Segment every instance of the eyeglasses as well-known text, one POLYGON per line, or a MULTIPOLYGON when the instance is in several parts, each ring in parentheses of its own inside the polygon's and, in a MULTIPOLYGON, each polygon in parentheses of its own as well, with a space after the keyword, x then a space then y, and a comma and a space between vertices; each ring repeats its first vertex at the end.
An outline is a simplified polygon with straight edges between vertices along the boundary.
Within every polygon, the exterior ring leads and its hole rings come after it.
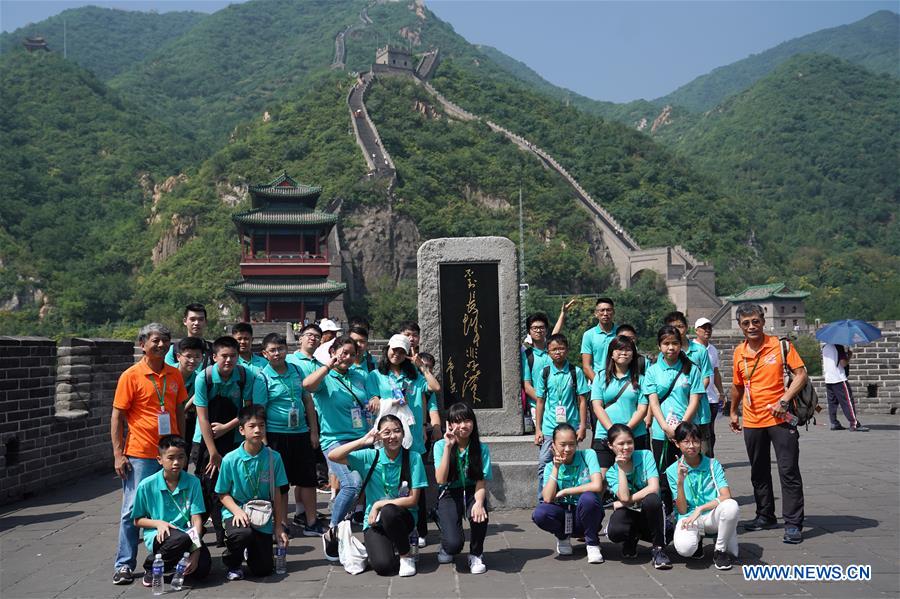
POLYGON ((752 325, 757 326, 761 325, 764 321, 761 319, 746 319, 748 320, 743 320, 738 323, 742 327, 747 327, 752 325))
POLYGON ((320 335, 313 333, 306 333, 302 335, 302 336, 312 340, 317 340, 321 339, 321 335, 320 335))
POLYGON ((546 326, 538 325, 534 325, 536 326, 532 326, 531 325, 530 330, 537 332, 544 331, 548 330, 546 326))

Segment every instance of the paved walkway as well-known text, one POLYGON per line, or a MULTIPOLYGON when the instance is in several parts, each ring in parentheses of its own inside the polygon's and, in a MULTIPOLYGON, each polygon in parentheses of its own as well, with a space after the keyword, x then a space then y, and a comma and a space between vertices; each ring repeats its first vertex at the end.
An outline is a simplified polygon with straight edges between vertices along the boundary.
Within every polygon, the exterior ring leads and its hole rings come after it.
MULTIPOLYGON (((432 531, 419 563, 419 574, 412 578, 381 578, 371 572, 353 577, 323 559, 318 539, 295 538, 290 549, 287 576, 226 584, 218 550, 213 548, 214 570, 206 585, 177 594, 194 597, 502 597, 566 598, 575 597, 700 597, 777 596, 826 597, 900 597, 900 482, 897 465, 900 454, 900 421, 896 417, 869 418, 871 433, 832 432, 821 426, 801 435, 801 466, 805 483, 807 520, 804 544, 795 547, 782 544, 779 530, 740 534, 741 561, 745 564, 869 564, 873 578, 867 582, 745 582, 740 567, 723 573, 711 568, 711 542, 706 543, 706 559, 699 562, 673 557, 674 570, 657 572, 649 564, 649 550, 643 545, 637 562, 621 563, 619 547, 602 542, 606 564, 587 565, 583 547, 577 543, 573 558, 556 558, 552 537, 537 530, 526 510, 493 513, 486 546, 487 575, 471 576, 464 568, 464 557, 458 558, 456 567, 436 563, 438 535, 432 531)), ((150 597, 150 591, 137 582, 126 588, 110 584, 120 498, 117 483, 111 474, 88 479, 76 489, 59 490, 7 507, 0 519, 0 594, 4 599, 25 597, 150 597)), ((749 469, 740 438, 724 430, 724 422, 719 420, 719 452, 744 520, 753 516, 749 469)), ((141 548, 139 566, 145 555, 141 548)))

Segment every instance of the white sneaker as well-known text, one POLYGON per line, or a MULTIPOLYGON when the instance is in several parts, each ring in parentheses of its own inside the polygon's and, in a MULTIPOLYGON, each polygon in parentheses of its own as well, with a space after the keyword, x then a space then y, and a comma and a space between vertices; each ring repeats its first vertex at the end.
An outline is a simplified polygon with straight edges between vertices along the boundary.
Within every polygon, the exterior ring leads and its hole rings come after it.
POLYGON ((482 556, 478 556, 470 554, 468 558, 469 566, 471 574, 481 574, 486 572, 486 567, 483 561, 482 556))
POLYGON ((404 577, 414 576, 416 573, 416 566, 414 558, 410 557, 400 557, 399 576, 404 577))
POLYGON ((586 545, 588 563, 599 564, 604 562, 600 546, 586 545))
POLYGON ((427 542, 425 537, 419 536, 418 539, 418 548, 422 549, 426 547, 427 546, 427 542))
POLYGON ((452 563, 455 557, 449 554, 444 551, 443 547, 441 547, 437 555, 438 562, 441 564, 445 564, 452 563))
POLYGON ((573 551, 572 547, 571 542, 568 538, 561 540, 557 539, 557 553, 560 555, 572 555, 573 551))

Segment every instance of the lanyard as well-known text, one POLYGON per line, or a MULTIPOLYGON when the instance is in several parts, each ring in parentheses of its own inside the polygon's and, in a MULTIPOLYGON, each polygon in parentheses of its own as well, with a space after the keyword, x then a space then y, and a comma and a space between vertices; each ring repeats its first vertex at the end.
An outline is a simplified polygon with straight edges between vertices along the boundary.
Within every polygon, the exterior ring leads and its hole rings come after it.
POLYGON ((148 375, 155 390, 159 403, 161 412, 165 412, 165 400, 166 380, 166 376, 163 376, 162 381, 162 391, 157 384, 155 379, 152 374, 148 375))
POLYGON ((383 498, 393 498, 395 497, 391 490, 391 485, 388 484, 387 475, 387 464, 383 464, 379 469, 382 481, 383 491, 383 498))
POLYGON ((166 491, 176 509, 178 510, 180 517, 184 518, 186 528, 190 523, 190 514, 187 508, 189 499, 185 503, 185 510, 183 510, 179 504, 175 499, 173 492, 168 490, 167 487, 166 491))
POLYGON ((290 369, 286 372, 287 378, 286 387, 287 385, 288 389, 292 406, 299 409, 295 395, 294 390, 294 383, 293 379, 291 375, 290 369))
POLYGON ((572 473, 566 476, 558 475, 558 489, 560 490, 576 486, 581 468, 577 466, 577 462, 573 461, 571 466, 575 466, 575 468, 571 470, 567 469, 569 465, 563 463, 562 468, 565 472, 572 473))
POLYGON ((252 484, 253 496, 255 498, 259 498, 260 473, 259 468, 259 460, 257 460, 255 484, 253 484, 252 478, 246 461, 242 460, 241 463, 245 472, 247 479, 249 484, 252 484))
POLYGON ((459 479, 461 486, 465 487, 466 485, 469 466, 469 451, 467 448, 464 452, 457 450, 457 463, 459 475, 459 479))
MULTIPOLYGON (((752 371, 751 369, 747 375, 746 384, 747 393, 746 391, 747 399, 752 403, 752 399, 750 393, 750 385, 752 377, 756 370, 760 360, 763 352, 763 348, 760 348, 753 366, 752 371)), ((748 371, 746 358, 743 358, 744 368, 745 375, 748 371)))
POLYGON ((348 384, 349 380, 345 382, 345 375, 335 372, 335 377, 338 382, 349 392, 356 402, 362 409, 366 409, 366 407, 360 400, 355 393, 352 388, 352 383, 348 384))

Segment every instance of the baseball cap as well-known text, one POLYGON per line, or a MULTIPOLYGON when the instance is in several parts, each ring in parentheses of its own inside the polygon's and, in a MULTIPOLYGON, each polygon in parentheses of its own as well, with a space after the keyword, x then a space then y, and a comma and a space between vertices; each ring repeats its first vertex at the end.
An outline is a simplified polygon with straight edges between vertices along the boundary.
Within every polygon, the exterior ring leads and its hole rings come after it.
POLYGON ((410 343, 409 338, 404 335, 400 334, 394 334, 390 339, 388 345, 389 348, 395 348, 403 349, 408 355, 410 352, 410 343))
POLYGON ((319 324, 320 329, 324 332, 332 331, 336 332, 342 330, 334 321, 327 318, 323 318, 319 324))
POLYGON ((694 329, 696 329, 708 324, 712 326, 712 321, 707 318, 703 317, 697 319, 694 324, 694 329))

